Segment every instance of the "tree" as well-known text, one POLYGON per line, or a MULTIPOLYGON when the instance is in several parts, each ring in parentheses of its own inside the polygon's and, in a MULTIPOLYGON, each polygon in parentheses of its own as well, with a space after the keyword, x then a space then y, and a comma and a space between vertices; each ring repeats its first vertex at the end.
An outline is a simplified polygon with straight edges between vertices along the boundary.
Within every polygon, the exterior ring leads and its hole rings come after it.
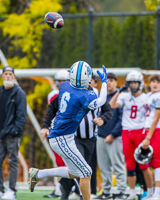
POLYGON ((98 20, 94 22, 93 31, 93 67, 97 67, 100 66, 101 62, 100 55, 102 55, 104 53, 102 47, 102 45, 104 41, 103 36, 104 31, 105 33, 105 28, 104 26, 105 22, 105 18, 99 18, 98 20))
POLYGON ((155 7, 160 5, 160 0, 146 0, 143 2, 145 2, 147 10, 156 10, 157 8, 155 7))
MULTIPOLYGON (((13 39, 11 41, 10 51, 13 51, 13 49, 17 49, 22 52, 23 57, 21 57, 13 55, 12 58, 9 58, 8 61, 9 64, 12 64, 13 67, 18 68, 29 68, 34 67, 37 65, 37 61, 40 56, 40 52, 42 44, 41 39, 42 39, 43 31, 41 30, 49 28, 45 23, 44 20, 44 16, 50 9, 54 12, 58 12, 58 11, 62 10, 62 6, 60 5, 59 0, 43 0, 35 1, 37 0, 32 0, 32 2, 29 7, 25 9, 25 10, 22 14, 18 15, 17 13, 13 13, 9 15, 5 15, 9 18, 3 22, 0 23, 0 28, 4 29, 3 30, 3 34, 5 37, 8 36, 13 39)), ((4 8, 6 6, 3 4, 4 0, 2 2, 4 8)))
POLYGON ((114 68, 118 66, 119 64, 119 57, 120 39, 119 41, 120 28, 119 26, 113 18, 109 18, 106 24, 104 24, 104 31, 102 31, 102 39, 101 37, 102 45, 102 54, 98 55, 100 56, 100 62, 105 64, 106 67, 114 68))
MULTIPOLYGON (((65 26, 60 30, 55 33, 56 37, 55 52, 56 52, 53 56, 53 62, 52 66, 55 67, 65 68, 69 68, 72 64, 78 60, 87 60, 88 40, 88 19, 83 18, 77 19, 79 18, 73 19, 66 19, 65 22, 65 26)), ((72 4, 70 8, 69 13, 77 13, 77 8, 72 4)), ((82 10, 81 13, 84 13, 84 10, 82 10)))
POLYGON ((135 16, 128 17, 122 29, 121 48, 122 46, 121 53, 122 63, 122 67, 137 67, 139 66, 138 63, 139 58, 142 56, 142 51, 143 51, 141 43, 142 36, 140 31, 141 29, 141 27, 139 27, 139 18, 135 16))

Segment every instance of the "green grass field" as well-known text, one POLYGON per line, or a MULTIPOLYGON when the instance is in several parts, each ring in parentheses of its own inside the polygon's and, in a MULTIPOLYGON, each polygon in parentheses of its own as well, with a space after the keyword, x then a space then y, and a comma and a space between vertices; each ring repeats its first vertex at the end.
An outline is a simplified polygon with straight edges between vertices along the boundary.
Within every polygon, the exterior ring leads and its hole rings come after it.
MULTIPOLYGON (((43 195, 49 194, 53 191, 45 190, 34 190, 36 191, 32 193, 28 190, 18 190, 17 195, 17 200, 45 200, 45 199, 47 200, 48 198, 43 198, 43 195)), ((59 200, 59 198, 54 198, 54 200, 59 200)))

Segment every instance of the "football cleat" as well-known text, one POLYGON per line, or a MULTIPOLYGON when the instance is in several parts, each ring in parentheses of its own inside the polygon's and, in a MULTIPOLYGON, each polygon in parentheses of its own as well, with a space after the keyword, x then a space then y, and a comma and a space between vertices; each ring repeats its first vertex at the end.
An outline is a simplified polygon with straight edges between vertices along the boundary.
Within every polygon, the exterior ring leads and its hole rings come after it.
POLYGON ((32 193, 34 190, 35 186, 40 180, 39 178, 38 180, 37 174, 39 170, 39 169, 34 168, 30 168, 29 171, 29 183, 28 181, 29 187, 29 189, 32 193))

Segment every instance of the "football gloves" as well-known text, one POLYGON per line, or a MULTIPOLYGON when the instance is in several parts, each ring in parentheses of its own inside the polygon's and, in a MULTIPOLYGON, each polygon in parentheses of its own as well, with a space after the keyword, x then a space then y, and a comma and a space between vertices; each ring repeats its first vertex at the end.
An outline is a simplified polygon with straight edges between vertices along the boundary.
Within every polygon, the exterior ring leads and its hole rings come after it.
POLYGON ((108 82, 107 77, 107 73, 106 69, 104 65, 102 65, 103 69, 103 73, 100 73, 99 69, 98 71, 97 69, 97 74, 98 74, 103 84, 104 81, 105 82, 107 83, 108 82))
POLYGON ((129 86, 128 83, 124 85, 119 89, 119 93, 120 93, 128 89, 129 86))

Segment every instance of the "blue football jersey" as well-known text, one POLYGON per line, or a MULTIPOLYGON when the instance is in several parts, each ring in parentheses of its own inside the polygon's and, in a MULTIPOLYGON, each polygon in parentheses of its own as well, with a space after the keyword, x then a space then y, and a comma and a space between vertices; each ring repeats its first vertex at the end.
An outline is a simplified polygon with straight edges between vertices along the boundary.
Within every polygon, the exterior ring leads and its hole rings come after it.
POLYGON ((93 91, 86 89, 81 89, 73 88, 68 80, 60 85, 59 92, 59 109, 53 123, 53 128, 50 129, 50 135, 48 135, 48 138, 51 138, 63 135, 67 135, 75 132, 77 129, 82 119, 91 109, 95 109, 97 105, 97 96, 94 91, 93 91))

